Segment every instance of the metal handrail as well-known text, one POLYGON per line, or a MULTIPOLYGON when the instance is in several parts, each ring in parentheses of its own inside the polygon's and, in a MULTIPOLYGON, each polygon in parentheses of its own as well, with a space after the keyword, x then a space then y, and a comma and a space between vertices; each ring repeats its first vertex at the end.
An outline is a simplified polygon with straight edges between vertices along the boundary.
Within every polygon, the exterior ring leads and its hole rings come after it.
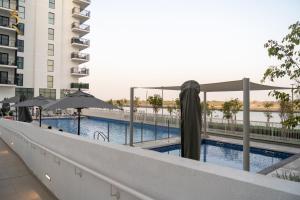
POLYGON ((109 137, 102 132, 100 131, 95 131, 93 137, 95 140, 96 138, 96 133, 97 135, 97 140, 99 140, 99 136, 101 136, 102 137, 104 141, 108 141, 109 143, 109 137))

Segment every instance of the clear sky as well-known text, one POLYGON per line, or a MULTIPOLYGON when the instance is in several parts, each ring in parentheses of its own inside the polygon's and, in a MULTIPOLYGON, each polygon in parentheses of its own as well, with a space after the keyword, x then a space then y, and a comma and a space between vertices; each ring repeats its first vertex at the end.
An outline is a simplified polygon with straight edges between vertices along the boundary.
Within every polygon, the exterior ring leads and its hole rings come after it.
MULTIPOLYGON (((104 99, 129 97, 129 87, 134 86, 157 86, 180 85, 187 80, 193 79, 201 83, 206 83, 241 79, 248 76, 252 81, 259 82, 265 69, 272 62, 263 46, 268 39, 280 40, 287 32, 288 26, 300 19, 300 0, 208 0, 204 1, 198 0, 92 0, 92 4, 88 9, 92 11, 91 20, 86 22, 91 25, 91 33, 85 37, 91 39, 91 47, 88 51, 91 55, 91 61, 86 65, 90 67, 90 76, 81 80, 90 82, 90 92, 100 98, 104 99)), ((224 100, 235 96, 241 97, 240 93, 213 93, 207 96, 211 99, 224 100)), ((261 100, 266 99, 267 92, 252 92, 252 99, 261 100)), ((138 95, 144 98, 146 91, 139 91, 138 95)), ((173 98, 175 94, 166 92, 166 96, 173 98)), ((286 80, 275 84, 289 84, 286 80)), ((150 95, 159 91, 148 91, 150 95)))

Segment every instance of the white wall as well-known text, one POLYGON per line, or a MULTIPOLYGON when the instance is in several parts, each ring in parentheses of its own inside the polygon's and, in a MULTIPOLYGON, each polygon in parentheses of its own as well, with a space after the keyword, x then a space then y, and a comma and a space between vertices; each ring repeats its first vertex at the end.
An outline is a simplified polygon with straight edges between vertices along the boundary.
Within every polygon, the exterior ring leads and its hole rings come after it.
POLYGON ((217 199, 230 200, 252 199, 277 200, 282 199, 287 200, 300 199, 300 184, 232 169, 199 162, 132 147, 92 141, 74 135, 57 132, 53 130, 44 130, 29 124, 5 120, 0 120, 0 137, 16 151, 38 178, 60 199, 70 200, 85 199, 118 199, 111 196, 111 188, 120 192, 120 199, 156 199, 169 200, 198 199, 213 200, 217 199), (50 183, 45 177, 45 173, 49 174, 51 178, 50 183))
POLYGON ((14 96, 15 94, 15 89, 14 87, 0 86, 0 98, 1 102, 4 98, 9 98, 14 96))

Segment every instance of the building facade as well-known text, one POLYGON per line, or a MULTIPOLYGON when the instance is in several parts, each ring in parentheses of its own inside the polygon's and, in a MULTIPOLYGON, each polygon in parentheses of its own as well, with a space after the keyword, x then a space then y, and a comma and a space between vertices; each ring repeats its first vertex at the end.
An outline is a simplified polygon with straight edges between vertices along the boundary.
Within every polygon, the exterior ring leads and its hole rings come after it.
POLYGON ((90 31, 90 27, 84 23, 90 18, 90 12, 86 9, 90 4, 90 0, 0 0, 0 100, 6 97, 10 97, 23 94, 29 98, 40 95, 50 98, 57 99, 62 97, 69 92, 78 88, 88 89, 90 84, 84 83, 80 83, 80 78, 84 77, 89 75, 89 69, 84 66, 89 60, 89 54, 85 53, 90 44, 89 40, 84 38, 90 31))

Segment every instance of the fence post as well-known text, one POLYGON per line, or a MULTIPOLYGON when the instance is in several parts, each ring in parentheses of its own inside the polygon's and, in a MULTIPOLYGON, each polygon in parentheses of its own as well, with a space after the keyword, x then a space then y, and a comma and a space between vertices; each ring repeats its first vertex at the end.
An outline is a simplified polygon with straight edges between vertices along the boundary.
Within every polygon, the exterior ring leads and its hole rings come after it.
POLYGON ((141 122, 141 144, 143 141, 143 122, 141 122))
POLYGON ((108 142, 110 142, 110 130, 109 121, 107 125, 108 137, 108 142))
POLYGON ((127 131, 127 127, 128 129, 126 122, 125 125, 125 145, 127 145, 127 133, 128 135, 127 131))
POLYGON ((169 120, 167 121, 168 127, 168 140, 170 137, 170 127, 169 120))
POLYGON ((155 142, 157 139, 157 123, 155 119, 155 142))

